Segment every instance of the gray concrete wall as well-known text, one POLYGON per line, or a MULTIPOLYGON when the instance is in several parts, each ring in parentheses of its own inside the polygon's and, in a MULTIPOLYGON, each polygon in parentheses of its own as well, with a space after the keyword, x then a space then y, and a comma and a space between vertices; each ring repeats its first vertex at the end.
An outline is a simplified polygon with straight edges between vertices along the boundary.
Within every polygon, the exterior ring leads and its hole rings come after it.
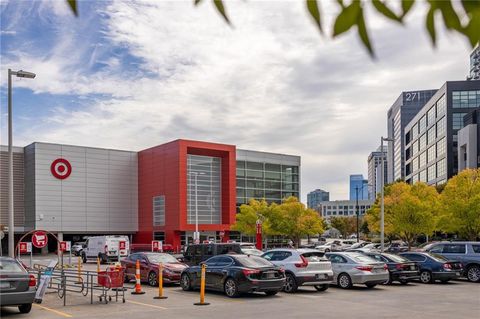
POLYGON ((122 151, 43 143, 34 143, 34 157, 35 172, 34 176, 36 228, 67 233, 129 233, 138 231, 138 191, 137 173, 138 165, 136 152, 122 151), (72 167, 72 174, 67 178, 62 180, 54 177, 50 170, 51 163, 58 158, 63 158, 69 161, 72 167))

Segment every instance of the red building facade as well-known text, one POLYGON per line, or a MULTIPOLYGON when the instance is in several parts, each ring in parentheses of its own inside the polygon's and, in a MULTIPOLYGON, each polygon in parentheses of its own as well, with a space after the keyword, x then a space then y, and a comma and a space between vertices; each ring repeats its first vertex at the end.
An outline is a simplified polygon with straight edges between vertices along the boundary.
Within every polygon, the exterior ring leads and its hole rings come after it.
POLYGON ((221 199, 221 222, 216 224, 205 224, 199 223, 199 232, 224 232, 223 241, 228 240, 230 226, 235 222, 236 208, 236 151, 235 146, 222 144, 185 140, 177 140, 138 152, 138 219, 139 232, 134 236, 134 243, 150 243, 154 238, 154 233, 164 233, 165 244, 170 244, 176 248, 182 245, 181 239, 183 234, 195 231, 195 224, 189 223, 187 219, 188 201, 187 185, 188 173, 187 163, 189 155, 207 156, 221 159, 221 189, 220 193, 221 199), (163 198, 164 219, 162 219, 162 225, 154 225, 154 198, 163 198))

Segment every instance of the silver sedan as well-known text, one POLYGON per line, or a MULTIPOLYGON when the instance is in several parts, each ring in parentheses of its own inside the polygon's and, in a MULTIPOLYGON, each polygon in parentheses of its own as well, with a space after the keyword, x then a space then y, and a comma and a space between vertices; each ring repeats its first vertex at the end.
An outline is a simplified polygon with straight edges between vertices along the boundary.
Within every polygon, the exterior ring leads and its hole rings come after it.
POLYGON ((363 284, 370 288, 372 288, 379 284, 386 282, 389 278, 388 266, 385 263, 376 261, 376 260, 357 252, 336 252, 334 253, 326 253, 326 257, 331 261, 334 275, 334 282, 340 287, 346 289, 350 288, 355 284, 363 284))

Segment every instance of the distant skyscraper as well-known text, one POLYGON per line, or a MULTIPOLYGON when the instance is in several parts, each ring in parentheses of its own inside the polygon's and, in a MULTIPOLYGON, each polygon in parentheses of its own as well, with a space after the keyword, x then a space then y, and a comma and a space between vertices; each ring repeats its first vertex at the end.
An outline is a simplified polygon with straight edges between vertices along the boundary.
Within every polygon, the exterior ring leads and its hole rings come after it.
POLYGON ((387 115, 387 121, 388 137, 394 141, 388 143, 388 151, 387 158, 388 174, 387 181, 392 182, 396 180, 405 178, 404 164, 405 162, 405 147, 403 138, 405 133, 405 127, 415 116, 430 98, 435 94, 437 90, 421 90, 417 91, 402 92, 401 94, 390 108, 387 115))
POLYGON ((318 207, 322 201, 329 201, 329 192, 327 192, 321 189, 317 189, 307 194, 307 204, 308 208, 310 208, 314 209, 318 207))
POLYGON ((466 78, 469 80, 480 80, 480 45, 477 45, 470 55, 470 73, 468 77, 466 78))
POLYGON ((356 194, 358 188, 358 199, 361 200, 367 200, 368 198, 368 180, 365 180, 362 174, 357 174, 353 175, 350 175, 350 200, 356 200, 357 198, 356 194))
MULTIPOLYGON (((368 185, 369 183, 368 189, 369 199, 373 200, 376 198, 376 194, 380 193, 381 187, 381 183, 380 174, 382 153, 379 146, 377 150, 371 153, 368 158, 368 185)), ((387 167, 386 156, 388 147, 384 145, 383 154, 385 159, 384 164, 384 184, 388 183, 387 182, 387 167)))

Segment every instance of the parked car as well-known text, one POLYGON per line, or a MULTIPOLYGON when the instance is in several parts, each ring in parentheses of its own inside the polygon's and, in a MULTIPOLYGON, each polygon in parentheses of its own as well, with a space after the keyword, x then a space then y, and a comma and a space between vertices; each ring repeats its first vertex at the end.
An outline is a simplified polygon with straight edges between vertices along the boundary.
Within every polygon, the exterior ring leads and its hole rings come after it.
POLYGON ((331 261, 334 275, 334 282, 340 287, 344 289, 349 289, 355 284, 363 284, 370 288, 372 288, 379 284, 386 282, 389 278, 388 266, 384 262, 379 262, 361 253, 353 252, 334 252, 332 253, 326 253, 326 257, 331 261))
POLYGON ((129 244, 129 240, 128 236, 116 235, 112 235, 110 236, 100 236, 90 237, 86 240, 85 247, 82 251, 81 255, 84 263, 90 260, 96 260, 98 256, 100 259, 101 263, 106 263, 113 260, 117 262, 119 258, 128 256, 130 251, 129 244), (125 249, 119 249, 119 245, 120 241, 125 242, 125 249))
POLYGON ((241 250, 243 254, 259 256, 263 255, 264 252, 255 248, 243 247, 241 247, 241 250))
POLYGON ((319 250, 321 252, 325 252, 323 253, 334 251, 340 251, 342 248, 342 244, 340 240, 337 240, 329 242, 326 243, 315 247, 315 249, 319 250))
POLYGON ((386 263, 389 273, 389 279, 385 283, 390 285, 393 281, 397 281, 403 284, 407 284, 411 281, 420 278, 419 273, 419 269, 417 265, 413 262, 403 257, 396 255, 388 253, 383 253, 367 252, 366 255, 378 261, 386 263))
POLYGON ((480 282, 480 242, 438 242, 425 247, 425 251, 443 256, 448 259, 462 262, 465 277, 470 281, 475 282, 480 282))
POLYGON ((83 250, 86 246, 86 242, 77 242, 73 244, 71 248, 72 254, 76 256, 80 256, 83 250))
POLYGON ((232 253, 242 254, 241 245, 238 243, 211 243, 207 244, 194 244, 188 246, 184 253, 184 261, 187 265, 191 266, 198 265, 200 262, 205 261, 211 257, 218 255, 232 253))
POLYGON ((345 251, 354 252, 378 252, 381 248, 381 244, 377 243, 370 243, 366 245, 365 245, 362 247, 353 249, 351 248, 350 248, 345 251))
MULTIPOLYGON (((274 295, 281 291, 285 283, 285 271, 263 258, 257 256, 241 254, 230 254, 214 256, 203 262, 207 266, 205 282, 206 289, 222 291, 229 297, 238 297, 241 293, 262 292, 268 295, 274 295)), ((191 290, 199 287, 201 279, 201 266, 192 266, 185 269, 181 276, 181 286, 183 290, 191 290)))
POLYGON ((333 274, 331 262, 322 256, 325 254, 313 249, 274 249, 263 254, 262 257, 271 262, 275 265, 281 267, 285 270, 286 280, 284 290, 285 292, 290 293, 296 292, 299 286, 312 286, 319 291, 324 291, 328 289, 329 284, 333 282, 333 274))
POLYGON ((27 271, 18 260, 8 257, 0 257, 0 307, 9 306, 17 306, 21 313, 29 313, 31 310, 36 291, 36 279, 34 275, 28 273, 27 271))
POLYGON ((420 271, 420 281, 423 283, 434 283, 437 279, 444 283, 445 283, 452 279, 455 279, 461 276, 463 271, 462 264, 457 261, 452 261, 440 255, 424 252, 406 252, 404 253, 400 253, 399 255, 417 263, 420 271))
POLYGON ((355 243, 348 248, 348 250, 358 249, 363 247, 369 244, 371 244, 370 242, 366 241, 364 242, 355 243))
POLYGON ((406 243, 402 242, 393 242, 385 248, 386 253, 387 252, 396 253, 403 252, 407 252, 409 249, 408 245, 406 243))
POLYGON ((179 283, 180 281, 182 271, 188 266, 180 262, 173 256, 166 253, 144 252, 137 252, 139 253, 134 253, 121 261, 121 265, 125 268, 125 281, 127 282, 135 277, 136 267, 136 261, 140 260, 140 278, 142 282, 146 282, 152 286, 158 286, 158 278, 159 264, 163 263, 163 281, 166 283, 179 283))

